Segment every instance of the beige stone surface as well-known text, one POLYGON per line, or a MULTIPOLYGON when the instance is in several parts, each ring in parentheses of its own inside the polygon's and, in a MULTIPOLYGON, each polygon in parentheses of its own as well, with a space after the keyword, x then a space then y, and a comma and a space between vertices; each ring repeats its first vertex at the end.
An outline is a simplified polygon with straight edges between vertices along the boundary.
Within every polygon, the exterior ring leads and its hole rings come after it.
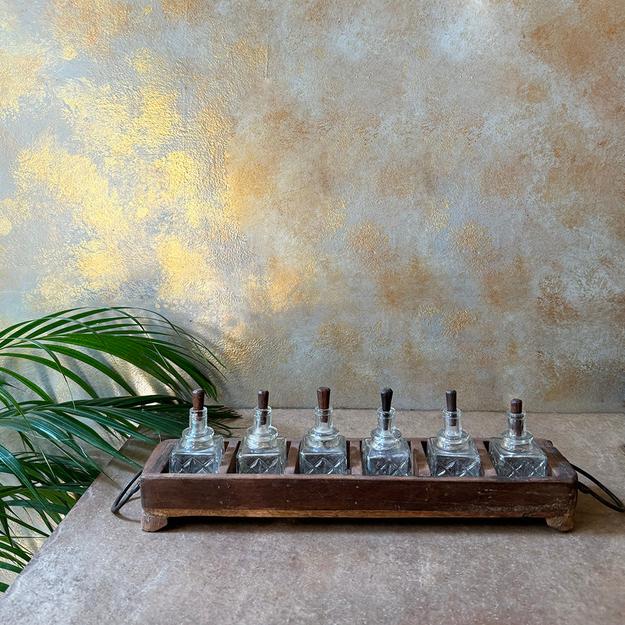
MULTIPOLYGON (((0 602, 0 622, 15 625, 107 625, 111 624, 194 625, 199 623, 273 625, 278 623, 350 625, 367 623, 443 625, 541 625, 563 623, 570 625, 622 625, 625 612, 625 517, 602 507, 586 496, 580 496, 575 531, 560 535, 541 522, 473 522, 461 521, 371 522, 255 520, 226 520, 176 521, 164 532, 149 534, 139 530, 140 506, 135 499, 118 518, 109 513, 110 503, 131 472, 112 464, 81 500, 0 602)), ((617 414, 530 414, 530 426, 536 435, 550 438, 570 460, 590 471, 625 497, 625 417, 617 414)), ((400 413, 399 424, 407 435, 426 436, 438 427, 437 413, 400 413)), ((349 436, 364 436, 372 426, 372 412, 337 411, 337 424, 349 436)), ((502 430, 502 415, 490 413, 466 414, 464 426, 476 435, 490 436, 502 430)), ((299 436, 310 421, 309 411, 275 411, 275 422, 287 436, 299 436)), ((134 447, 134 455, 145 459, 146 451, 134 447)))
POLYGON ((6 0, 0 3, 0 271, 3 296, 0 323, 82 304, 129 304, 158 309, 215 344, 229 367, 228 404, 250 407, 256 387, 271 387, 278 406, 308 406, 319 383, 334 387, 337 405, 358 409, 372 404, 371 388, 391 380, 400 407, 428 409, 438 406, 440 387, 463 387, 465 408, 498 410, 515 394, 542 411, 613 411, 622 410, 625 290, 625 218, 623 212, 625 136, 624 76, 625 2, 621 0, 133 0, 6 0))

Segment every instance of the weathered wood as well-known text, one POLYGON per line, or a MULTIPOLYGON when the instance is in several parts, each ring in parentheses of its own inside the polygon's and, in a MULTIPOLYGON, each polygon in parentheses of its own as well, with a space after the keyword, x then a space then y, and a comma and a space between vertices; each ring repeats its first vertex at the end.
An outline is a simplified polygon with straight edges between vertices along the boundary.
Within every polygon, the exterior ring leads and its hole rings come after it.
POLYGON ((298 468, 299 455, 299 441, 287 441, 287 463, 285 469, 285 474, 295 474, 298 468))
POLYGON ((143 469, 142 476, 149 475, 160 474, 168 470, 170 454, 177 441, 174 438, 160 442, 152 452, 145 464, 143 469))
POLYGON ((221 472, 215 475, 175 474, 166 473, 169 451, 176 441, 165 441, 156 448, 145 467, 141 481, 141 492, 144 515, 144 530, 153 531, 165 525, 168 517, 180 516, 272 517, 414 518, 419 517, 458 517, 462 518, 533 517, 545 518, 549 526, 562 531, 571 530, 576 500, 576 473, 549 441, 538 441, 547 454, 550 467, 550 475, 544 478, 513 480, 497 477, 483 440, 475 440, 483 462, 484 475, 479 477, 430 477, 424 450, 424 439, 411 439, 415 475, 406 477, 379 477, 362 475, 359 440, 349 440, 351 475, 304 475, 297 473, 298 441, 289 441, 287 469, 284 475, 241 475, 234 473, 234 456, 238 442, 230 440, 225 452, 221 472))
POLYGON ((477 438, 476 442, 476 446, 480 457, 481 468, 483 476, 488 477, 496 477, 497 475, 496 470, 493 464, 489 453, 483 440, 477 438))
POLYGON ((236 439, 227 439, 225 442, 225 448, 219 470, 219 474, 234 473, 236 472, 236 453, 238 449, 239 441, 236 439))
POLYGON ((430 477, 431 473, 427 459, 424 444, 422 439, 409 439, 413 455, 413 472, 415 476, 426 477, 430 477))
POLYGON ((563 479, 575 479, 576 481, 577 474, 571 465, 553 445, 551 441, 544 439, 536 439, 536 443, 543 449, 547 456, 550 475, 556 478, 563 479))
POLYGON ((548 526, 559 531, 564 532, 568 532, 573 530, 574 526, 574 512, 572 511, 562 516, 550 517, 546 518, 546 522, 548 526))
POLYGON ((347 443, 349 451, 350 471, 351 476, 359 476, 363 475, 361 448, 360 441, 356 440, 348 440, 347 443))
POLYGON ((142 531, 153 532, 158 531, 166 526, 168 522, 167 516, 156 514, 143 512, 142 517, 142 531))

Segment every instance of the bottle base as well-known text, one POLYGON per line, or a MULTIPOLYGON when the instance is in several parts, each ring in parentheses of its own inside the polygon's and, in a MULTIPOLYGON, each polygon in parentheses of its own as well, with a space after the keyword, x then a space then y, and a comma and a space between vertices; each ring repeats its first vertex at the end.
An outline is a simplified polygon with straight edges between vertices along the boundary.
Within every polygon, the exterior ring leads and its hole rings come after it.
POLYGON ((509 450, 501 445, 501 439, 491 439, 489 447, 489 451, 493 464, 498 476, 513 479, 519 479, 535 477, 547 477, 547 458, 543 451, 536 445, 532 443, 527 450, 519 451, 509 450))
POLYGON ((400 440, 397 448, 385 450, 373 448, 370 443, 370 439, 364 439, 362 449, 362 458, 363 474, 370 475, 405 476, 411 475, 411 458, 410 447, 406 441, 400 440))
POLYGON ((183 453, 180 452, 176 453, 172 453, 170 457, 169 470, 170 473, 185 473, 212 474, 218 472, 221 460, 221 455, 207 455, 183 453))
POLYGON ((286 456, 285 449, 276 449, 266 453, 261 453, 250 450, 241 452, 237 455, 237 472, 241 474, 283 474, 285 469, 286 461, 286 456))
POLYGON ((439 448, 436 443, 437 438, 429 438, 427 446, 427 457, 431 475, 437 477, 476 477, 481 475, 481 464, 479 454, 472 439, 467 446, 458 450, 447 450, 439 448))
POLYGON ((300 452, 299 459, 299 473, 306 474, 348 474, 346 453, 310 452, 300 452))

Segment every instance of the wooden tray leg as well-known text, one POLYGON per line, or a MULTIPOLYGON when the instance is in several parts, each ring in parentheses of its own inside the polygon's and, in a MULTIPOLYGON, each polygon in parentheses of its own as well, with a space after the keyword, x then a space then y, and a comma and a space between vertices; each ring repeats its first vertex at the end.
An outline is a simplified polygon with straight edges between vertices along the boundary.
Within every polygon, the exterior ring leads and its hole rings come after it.
POLYGON ((168 521, 168 517, 160 515, 156 515, 144 512, 143 511, 142 518, 142 530, 148 532, 154 532, 159 530, 163 528, 167 525, 168 521))
POLYGON ((553 517, 546 518, 546 522, 549 527, 557 530, 561 532, 567 532, 571 531, 574 527, 574 511, 570 511, 564 515, 553 517))

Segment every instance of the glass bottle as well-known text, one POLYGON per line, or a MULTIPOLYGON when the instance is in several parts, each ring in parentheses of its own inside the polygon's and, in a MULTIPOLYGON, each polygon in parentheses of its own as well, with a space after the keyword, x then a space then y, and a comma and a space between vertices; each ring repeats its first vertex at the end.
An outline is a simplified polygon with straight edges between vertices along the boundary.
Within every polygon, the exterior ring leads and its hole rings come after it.
POLYGON ((170 453, 169 473, 217 473, 221 462, 223 451, 223 437, 215 434, 213 429, 207 425, 207 410, 204 404, 204 391, 200 389, 193 390, 192 407, 189 412, 189 427, 183 431, 182 436, 170 453))
POLYGON ((378 420, 378 426, 371 433, 371 437, 363 440, 362 449, 362 461, 364 475, 381 475, 402 476, 411 475, 411 453, 409 444, 402 436, 400 431, 395 425, 396 418, 394 409, 391 405, 393 393, 392 389, 386 388, 381 391, 381 408, 377 410, 378 420))
POLYGON ((315 411, 315 426, 309 430, 300 444, 299 457, 299 472, 303 474, 347 474, 347 463, 346 440, 333 425, 332 412, 330 405, 330 388, 322 387, 317 390, 318 406, 315 411))
POLYGON ((237 453, 237 473, 254 474, 280 474, 284 473, 286 461, 286 442, 285 438, 278 436, 278 430, 272 425, 271 408, 268 404, 269 392, 261 390, 258 393, 257 408, 255 412, 253 426, 248 429, 237 453))
POLYGON ((444 427, 438 432, 437 436, 428 439, 427 450, 428 462, 432 476, 479 476, 481 472, 481 466, 479 453, 471 436, 461 428, 461 411, 457 409, 457 403, 456 390, 446 391, 446 408, 443 412, 444 427))
POLYGON ((507 416, 508 422, 508 429, 500 437, 491 439, 489 446, 489 451, 498 476, 508 478, 543 477, 547 475, 547 458, 545 453, 534 441, 534 437, 526 428, 526 414, 522 410, 522 401, 518 399, 512 399, 510 410, 507 416))

